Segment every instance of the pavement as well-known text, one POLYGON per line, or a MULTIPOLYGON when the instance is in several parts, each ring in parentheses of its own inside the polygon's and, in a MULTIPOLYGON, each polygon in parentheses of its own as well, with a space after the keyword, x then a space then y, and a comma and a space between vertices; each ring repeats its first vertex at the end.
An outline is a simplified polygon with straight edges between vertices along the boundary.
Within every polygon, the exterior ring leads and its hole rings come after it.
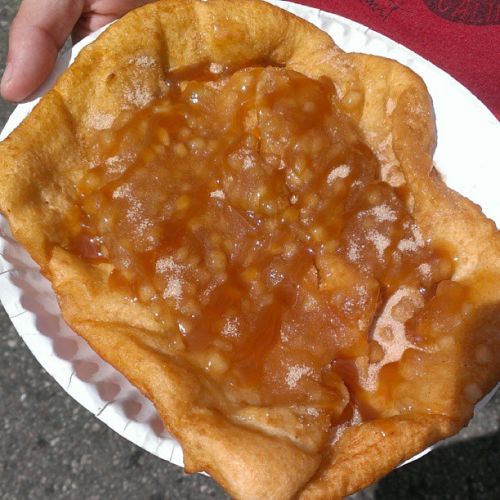
MULTIPOLYGON (((223 499, 228 498, 219 486, 209 478, 199 475, 188 475, 180 468, 155 457, 118 435, 72 399, 41 367, 18 335, 5 312, 0 306, 0 500, 74 499, 79 500, 122 499, 126 500, 223 499)), ((453 439, 424 457, 393 472, 371 487, 352 496, 352 500, 422 499, 491 500, 500 498, 500 391, 483 411, 477 414, 469 426, 453 439)), ((4 70, 8 28, 20 0, 2 0, 0 7, 0 69, 4 70)), ((12 105, 0 100, 0 130, 13 109, 12 105)))

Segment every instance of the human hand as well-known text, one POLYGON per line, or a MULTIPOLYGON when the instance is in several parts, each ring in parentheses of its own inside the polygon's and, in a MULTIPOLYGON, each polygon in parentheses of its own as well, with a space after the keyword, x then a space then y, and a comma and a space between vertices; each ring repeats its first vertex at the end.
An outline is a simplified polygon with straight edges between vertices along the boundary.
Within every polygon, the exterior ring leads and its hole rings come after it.
POLYGON ((10 101, 22 101, 42 84, 50 74, 54 66, 59 51, 71 33, 74 42, 139 6, 149 3, 154 0, 23 0, 10 29, 7 63, 0 86, 0 93, 3 98, 10 101))

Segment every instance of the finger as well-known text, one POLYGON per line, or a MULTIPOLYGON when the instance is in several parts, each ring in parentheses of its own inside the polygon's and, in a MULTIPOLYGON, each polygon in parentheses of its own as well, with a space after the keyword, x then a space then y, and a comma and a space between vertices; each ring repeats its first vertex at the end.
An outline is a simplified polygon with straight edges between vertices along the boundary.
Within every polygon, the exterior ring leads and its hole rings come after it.
POLYGON ((76 25, 72 33, 72 40, 74 44, 93 32, 108 24, 122 16, 115 14, 90 14, 82 16, 76 25))
POLYGON ((131 10, 143 5, 153 2, 157 0, 87 0, 84 12, 97 12, 103 14, 120 16, 123 15, 131 10))
POLYGON ((129 11, 146 4, 157 0, 95 0, 86 2, 83 14, 72 33, 72 38, 74 42, 78 41, 109 23, 121 17, 129 11))
POLYGON ((9 37, 9 50, 7 60, 7 65, 0 87, 0 93, 6 100, 15 101, 23 100, 41 85, 48 76, 53 68, 58 53, 79 17, 83 9, 84 0, 23 0, 18 13, 11 26, 9 37))

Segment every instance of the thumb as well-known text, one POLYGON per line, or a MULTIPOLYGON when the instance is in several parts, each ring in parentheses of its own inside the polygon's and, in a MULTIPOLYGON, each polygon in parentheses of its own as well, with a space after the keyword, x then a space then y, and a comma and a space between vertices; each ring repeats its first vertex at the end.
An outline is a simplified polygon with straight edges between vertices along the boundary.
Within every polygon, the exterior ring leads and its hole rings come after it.
POLYGON ((0 93, 4 99, 11 101, 19 101, 25 99, 44 82, 52 70, 59 50, 79 18, 83 8, 83 0, 23 0, 17 15, 12 24, 9 36, 9 50, 7 60, 7 64, 0 87, 0 93))

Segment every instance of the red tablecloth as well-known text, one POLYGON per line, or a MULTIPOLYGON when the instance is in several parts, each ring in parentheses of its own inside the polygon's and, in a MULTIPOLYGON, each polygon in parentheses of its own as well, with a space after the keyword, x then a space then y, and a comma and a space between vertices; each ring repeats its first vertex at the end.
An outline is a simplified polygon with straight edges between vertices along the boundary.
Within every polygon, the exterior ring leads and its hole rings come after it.
POLYGON ((298 0, 297 2, 337 14, 359 22, 387 36, 411 49, 443 69, 472 91, 496 116, 500 119, 500 95, 499 91, 500 71, 500 0, 298 0))

